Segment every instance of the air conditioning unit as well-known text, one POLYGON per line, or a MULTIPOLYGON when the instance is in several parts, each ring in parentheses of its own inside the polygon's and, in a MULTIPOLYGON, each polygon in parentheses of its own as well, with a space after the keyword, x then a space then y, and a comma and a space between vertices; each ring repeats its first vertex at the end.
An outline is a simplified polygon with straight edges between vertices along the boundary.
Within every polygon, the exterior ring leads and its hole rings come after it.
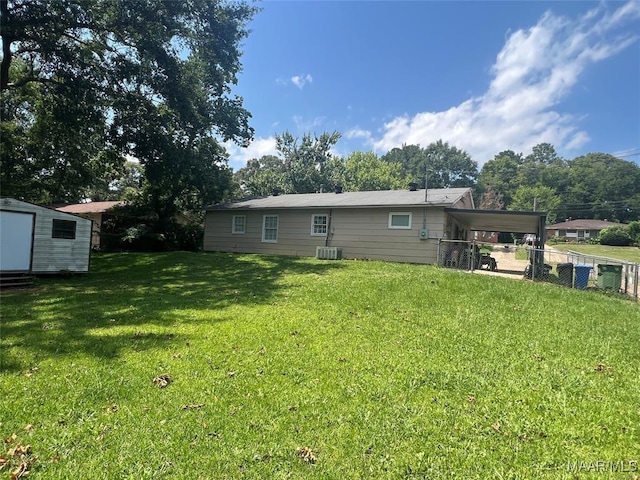
POLYGON ((335 260, 342 258, 342 250, 336 247, 332 247, 318 246, 316 249, 316 259, 335 260))

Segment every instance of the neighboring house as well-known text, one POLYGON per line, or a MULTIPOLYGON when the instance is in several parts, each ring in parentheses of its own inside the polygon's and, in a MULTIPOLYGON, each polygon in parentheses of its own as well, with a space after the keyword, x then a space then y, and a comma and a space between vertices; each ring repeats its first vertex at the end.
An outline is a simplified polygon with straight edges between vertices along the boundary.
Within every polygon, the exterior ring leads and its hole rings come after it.
MULTIPOLYGON (((93 248, 101 248, 101 240, 102 226, 105 220, 109 217, 115 217, 119 214, 108 212, 111 208, 125 205, 124 201, 99 201, 97 202, 91 202, 76 204, 72 204, 56 208, 56 210, 81 216, 89 219, 93 221, 93 227, 91 244, 93 248)), ((186 225, 193 222, 190 217, 180 212, 174 216, 174 220, 179 224, 186 225)), ((146 220, 140 219, 140 224, 146 220)))
POLYGON ((8 272, 40 274, 66 272, 88 272, 89 264, 92 220, 3 196, 0 200, 0 271, 4 273, 8 272))
POLYGON ((124 202, 118 201, 102 201, 100 202, 93 202, 74 204, 56 208, 56 210, 77 215, 89 219, 93 221, 93 226, 91 240, 91 244, 92 248, 100 248, 101 239, 100 235, 104 218, 107 211, 113 207, 117 206, 124 205, 124 202))
POLYGON ((609 222, 605 220, 581 219, 575 219, 552 225, 546 226, 547 238, 563 238, 568 241, 581 242, 591 238, 596 238, 603 229, 614 226, 624 226, 624 224, 609 222))
POLYGON ((471 188, 430 189, 425 202, 425 191, 416 189, 404 190, 274 195, 267 197, 246 199, 207 208, 205 218, 204 251, 217 251, 305 256, 360 258, 417 263, 437 263, 438 242, 441 238, 466 239, 471 233, 445 210, 474 209, 471 188))

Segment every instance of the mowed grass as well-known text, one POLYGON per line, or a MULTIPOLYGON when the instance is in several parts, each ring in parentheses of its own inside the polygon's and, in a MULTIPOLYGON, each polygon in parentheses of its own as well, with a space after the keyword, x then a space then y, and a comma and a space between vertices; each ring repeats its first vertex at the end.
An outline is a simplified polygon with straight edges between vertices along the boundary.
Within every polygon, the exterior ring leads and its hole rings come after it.
POLYGON ((31 471, 29 478, 328 479, 637 478, 640 453, 640 309, 637 303, 584 291, 416 265, 221 254, 165 253, 94 255, 90 275, 40 280, 33 290, 1 294, 0 436, 7 439, 0 456, 10 462, 0 473, 5 479, 20 463, 15 446, 31 447, 21 459, 31 471), (163 389, 152 381, 163 374, 172 381, 163 389), (593 462, 609 462, 601 469, 589 469, 593 462))
POLYGON ((632 246, 627 247, 585 244, 569 243, 557 243, 559 244, 552 245, 551 248, 562 251, 573 251, 590 255, 618 259, 628 262, 640 263, 640 248, 632 246))

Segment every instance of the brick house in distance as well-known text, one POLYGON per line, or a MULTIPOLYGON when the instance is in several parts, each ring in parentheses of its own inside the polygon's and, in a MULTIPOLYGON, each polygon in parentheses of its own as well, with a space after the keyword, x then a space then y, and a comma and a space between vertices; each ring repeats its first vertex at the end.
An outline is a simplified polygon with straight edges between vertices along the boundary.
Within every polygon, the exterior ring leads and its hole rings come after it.
POLYGON ((583 242, 589 239, 596 238, 603 229, 614 226, 625 226, 623 224, 612 222, 605 220, 583 219, 577 219, 546 226, 547 236, 548 239, 556 238, 557 239, 564 239, 571 242, 583 242))

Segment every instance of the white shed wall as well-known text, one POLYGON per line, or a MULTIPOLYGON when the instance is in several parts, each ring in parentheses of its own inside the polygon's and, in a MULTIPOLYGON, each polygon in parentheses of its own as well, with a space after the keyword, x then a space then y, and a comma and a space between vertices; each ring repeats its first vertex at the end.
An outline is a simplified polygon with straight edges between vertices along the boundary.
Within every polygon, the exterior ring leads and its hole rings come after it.
POLYGON ((42 273, 56 273, 61 271, 80 272, 88 272, 89 268, 91 233, 91 220, 14 199, 5 198, 0 201, 0 210, 31 213, 35 214, 31 267, 31 273, 37 274, 42 273), (52 238, 52 231, 53 219, 76 221, 76 232, 75 239, 52 238))

